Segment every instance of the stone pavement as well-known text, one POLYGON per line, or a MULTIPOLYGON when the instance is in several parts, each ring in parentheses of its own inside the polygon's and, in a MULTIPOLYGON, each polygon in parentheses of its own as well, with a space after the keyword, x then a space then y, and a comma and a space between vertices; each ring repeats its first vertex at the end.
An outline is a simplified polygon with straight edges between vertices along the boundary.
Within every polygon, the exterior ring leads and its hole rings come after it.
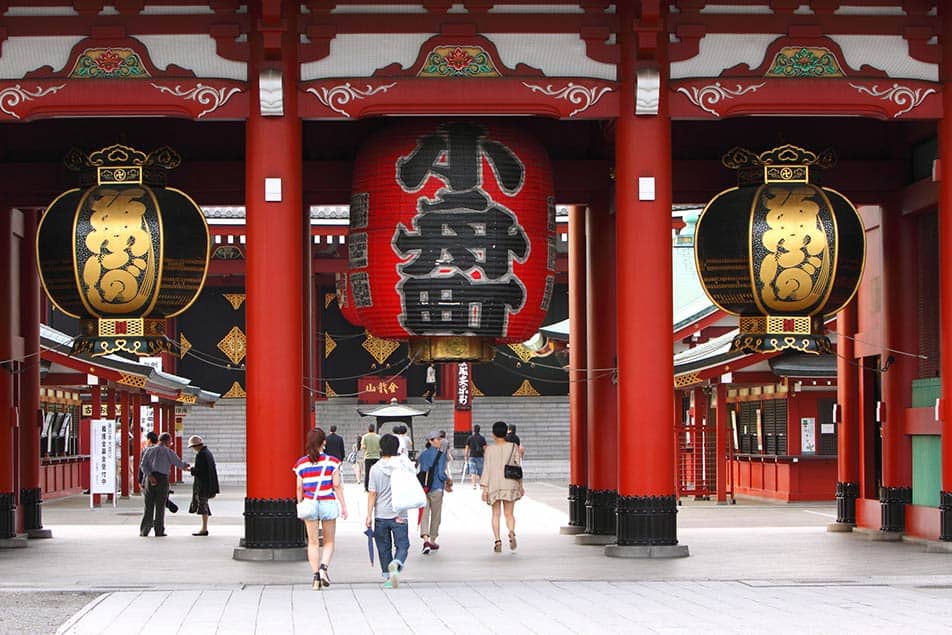
MULTIPOLYGON (((628 560, 605 558, 602 547, 580 545, 557 530, 567 522, 566 486, 529 481, 527 497, 516 505, 519 552, 493 554, 488 510, 471 488, 460 485, 446 497, 440 551, 423 557, 418 538, 411 538, 411 554, 399 590, 382 590, 379 569, 370 566, 363 529, 366 496, 353 482, 346 486, 351 518, 338 523, 337 552, 330 569, 333 585, 322 593, 310 590, 310 570, 305 562, 241 562, 230 557, 242 534, 243 490, 228 490, 213 501, 209 538, 193 537, 196 517, 181 513, 169 517, 167 538, 139 538, 140 497, 120 501, 119 508, 88 509, 88 496, 44 503, 44 526, 53 530, 53 540, 31 540, 28 548, 0 551, 0 611, 14 615, 23 596, 48 594, 53 607, 65 593, 94 593, 86 607, 64 605, 60 633, 458 633, 753 632, 952 632, 952 554, 927 553, 921 544, 873 542, 858 535, 827 533, 824 528, 835 516, 835 505, 827 503, 786 505, 747 501, 728 506, 687 500, 679 513, 679 540, 690 548, 689 558, 666 560, 628 560)), ((25 618, 19 629, 0 623, 3 632, 51 632, 25 618)), ((179 504, 186 501, 187 486, 180 486, 179 504)))

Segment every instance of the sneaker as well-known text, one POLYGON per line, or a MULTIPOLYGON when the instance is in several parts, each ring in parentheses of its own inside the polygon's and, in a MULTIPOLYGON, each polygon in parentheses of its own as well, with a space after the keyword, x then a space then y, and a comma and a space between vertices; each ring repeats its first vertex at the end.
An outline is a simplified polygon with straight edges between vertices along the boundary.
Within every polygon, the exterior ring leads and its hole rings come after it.
POLYGON ((320 577, 318 573, 313 573, 312 588, 314 590, 322 590, 322 585, 320 577))
POLYGON ((438 544, 430 542, 430 547, 433 551, 437 551, 440 548, 438 544))
POLYGON ((422 552, 424 555, 428 555, 431 551, 431 547, 433 547, 429 541, 424 541, 422 548, 422 552))
POLYGON ((390 589, 394 588, 394 586, 388 578, 383 584, 383 588, 386 589, 390 589))
POLYGON ((399 569, 400 565, 397 560, 392 560, 388 566, 389 579, 385 585, 386 588, 398 588, 399 584, 399 576, 400 572, 399 569), (386 586, 388 582, 390 586, 386 586))

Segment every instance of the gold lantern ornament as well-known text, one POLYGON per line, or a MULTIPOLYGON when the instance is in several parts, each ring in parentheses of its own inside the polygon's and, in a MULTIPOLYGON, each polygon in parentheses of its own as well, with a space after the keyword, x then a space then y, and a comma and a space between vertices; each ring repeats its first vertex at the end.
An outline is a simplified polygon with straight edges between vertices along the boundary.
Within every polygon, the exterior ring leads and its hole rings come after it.
POLYGON ((42 285, 52 303, 61 311, 80 320, 80 334, 74 341, 72 350, 96 356, 121 352, 145 356, 173 350, 176 344, 166 337, 166 320, 185 311, 194 302, 204 283, 209 260, 210 236, 202 209, 185 193, 166 186, 166 172, 181 163, 178 153, 165 146, 148 154, 118 143, 88 154, 72 149, 64 162, 69 169, 80 173, 80 187, 64 192, 53 201, 43 214, 37 233, 37 259, 42 285))
POLYGON ((812 183, 814 170, 830 168, 836 163, 831 149, 818 154, 793 145, 784 145, 759 154, 743 148, 734 148, 721 159, 725 166, 738 171, 738 186, 717 194, 707 205, 699 218, 695 234, 695 262, 704 288, 711 300, 722 310, 739 316, 739 332, 732 342, 732 351, 765 353, 792 350, 816 354, 834 352, 824 328, 824 318, 838 312, 855 295, 865 262, 865 229, 853 204, 838 192, 812 183))

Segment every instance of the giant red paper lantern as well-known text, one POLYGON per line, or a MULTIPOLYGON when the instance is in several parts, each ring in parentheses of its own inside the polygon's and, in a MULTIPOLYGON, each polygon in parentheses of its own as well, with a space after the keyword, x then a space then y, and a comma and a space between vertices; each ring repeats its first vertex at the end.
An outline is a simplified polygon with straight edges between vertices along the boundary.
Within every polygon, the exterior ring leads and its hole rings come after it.
POLYGON ((350 289, 349 276, 347 272, 336 272, 335 279, 336 296, 339 309, 342 315, 349 324, 360 327, 361 323, 354 304, 353 295, 350 289))
POLYGON ((411 356, 419 360, 491 359, 494 344, 525 341, 537 331, 548 309, 555 281, 555 209, 550 161, 544 148, 530 134, 511 123, 488 120, 416 120, 390 124, 364 143, 356 160, 350 216, 349 255, 349 285, 360 322, 378 338, 410 340, 411 356))

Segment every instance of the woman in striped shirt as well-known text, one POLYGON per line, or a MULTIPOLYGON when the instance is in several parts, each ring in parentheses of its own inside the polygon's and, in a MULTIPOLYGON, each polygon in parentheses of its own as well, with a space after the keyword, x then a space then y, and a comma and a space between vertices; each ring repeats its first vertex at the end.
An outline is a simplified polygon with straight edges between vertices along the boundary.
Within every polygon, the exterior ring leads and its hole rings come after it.
POLYGON ((300 458, 292 468, 296 476, 297 502, 302 501, 305 497, 318 499, 317 511, 313 518, 305 518, 308 540, 307 554, 313 573, 312 587, 316 590, 329 586, 328 566, 333 556, 337 516, 347 519, 347 510, 344 498, 338 458, 323 453, 326 435, 322 428, 314 428, 308 432, 306 443, 306 455, 300 458), (323 550, 320 545, 320 526, 323 522, 323 550))

